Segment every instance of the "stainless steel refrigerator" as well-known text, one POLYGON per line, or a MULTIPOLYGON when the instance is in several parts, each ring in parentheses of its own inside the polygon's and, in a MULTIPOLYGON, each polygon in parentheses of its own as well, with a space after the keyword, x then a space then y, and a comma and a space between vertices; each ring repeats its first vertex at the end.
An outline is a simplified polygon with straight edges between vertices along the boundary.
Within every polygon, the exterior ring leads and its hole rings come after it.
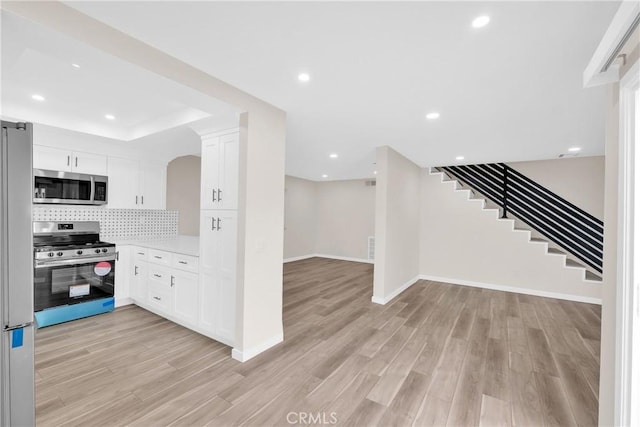
POLYGON ((32 125, 28 123, 15 123, 2 121, 2 130, 0 156, 0 327, 2 328, 0 344, 0 425, 16 427, 35 425, 34 402, 34 337, 33 314, 33 261, 32 238, 32 125))

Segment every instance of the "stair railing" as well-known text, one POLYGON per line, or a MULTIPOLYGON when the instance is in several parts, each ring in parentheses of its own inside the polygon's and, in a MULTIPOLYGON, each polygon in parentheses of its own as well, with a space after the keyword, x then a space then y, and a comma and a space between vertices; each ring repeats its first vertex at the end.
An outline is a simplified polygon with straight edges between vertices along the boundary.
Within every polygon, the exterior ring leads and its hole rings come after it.
POLYGON ((437 168, 462 181, 475 190, 491 200, 502 208, 502 218, 507 218, 508 213, 521 220, 571 254, 602 274, 603 244, 603 222, 510 167, 501 163, 441 167, 437 168))

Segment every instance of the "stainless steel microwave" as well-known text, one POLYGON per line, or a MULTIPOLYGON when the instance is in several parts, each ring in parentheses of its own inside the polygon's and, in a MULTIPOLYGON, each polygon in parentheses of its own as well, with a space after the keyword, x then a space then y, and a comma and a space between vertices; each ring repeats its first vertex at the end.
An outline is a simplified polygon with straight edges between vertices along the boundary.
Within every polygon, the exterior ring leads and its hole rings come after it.
POLYGON ((87 205, 103 205, 107 203, 108 176, 94 175, 39 169, 34 169, 34 181, 33 202, 45 204, 64 204, 87 205))

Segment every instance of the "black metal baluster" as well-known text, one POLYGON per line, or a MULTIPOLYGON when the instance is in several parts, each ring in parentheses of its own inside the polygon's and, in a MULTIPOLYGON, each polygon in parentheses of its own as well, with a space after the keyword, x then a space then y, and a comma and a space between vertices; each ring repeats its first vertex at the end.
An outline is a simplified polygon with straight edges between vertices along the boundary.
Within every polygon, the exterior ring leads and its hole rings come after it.
POLYGON ((502 200, 503 213, 502 218, 507 218, 508 208, 508 169, 506 165, 502 163, 503 177, 502 200))

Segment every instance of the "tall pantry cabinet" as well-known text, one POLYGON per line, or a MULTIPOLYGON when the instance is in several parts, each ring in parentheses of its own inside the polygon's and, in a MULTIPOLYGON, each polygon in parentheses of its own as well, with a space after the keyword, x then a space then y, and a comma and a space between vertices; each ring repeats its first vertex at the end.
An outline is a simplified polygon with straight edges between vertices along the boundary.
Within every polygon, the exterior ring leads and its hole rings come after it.
POLYGON ((237 130, 231 132, 202 135, 200 247, 200 290, 199 327, 221 342, 233 346, 235 338, 237 246, 237 225, 239 154, 239 134, 237 130))

